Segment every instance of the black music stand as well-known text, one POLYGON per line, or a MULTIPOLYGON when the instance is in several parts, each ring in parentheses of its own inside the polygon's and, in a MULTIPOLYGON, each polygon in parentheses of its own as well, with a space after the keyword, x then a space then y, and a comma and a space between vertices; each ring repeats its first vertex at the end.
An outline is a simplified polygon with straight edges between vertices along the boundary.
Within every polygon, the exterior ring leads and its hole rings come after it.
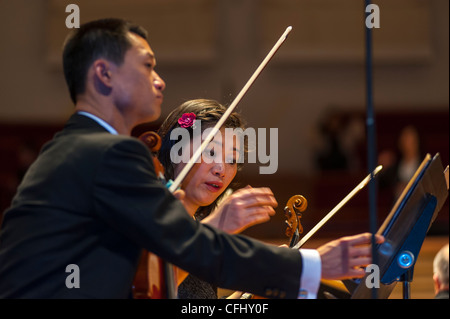
POLYGON ((432 158, 428 153, 425 158, 397 201, 377 233, 385 236, 385 242, 376 248, 378 265, 380 272, 380 281, 379 288, 369 288, 365 281, 369 274, 360 280, 343 281, 349 291, 352 299, 371 298, 372 294, 371 289, 376 289, 377 298, 384 299, 389 297, 397 282, 403 282, 403 298, 410 299, 410 283, 413 278, 414 267, 419 253, 427 232, 443 205, 448 195, 448 190, 444 175, 444 170, 438 153, 432 158))

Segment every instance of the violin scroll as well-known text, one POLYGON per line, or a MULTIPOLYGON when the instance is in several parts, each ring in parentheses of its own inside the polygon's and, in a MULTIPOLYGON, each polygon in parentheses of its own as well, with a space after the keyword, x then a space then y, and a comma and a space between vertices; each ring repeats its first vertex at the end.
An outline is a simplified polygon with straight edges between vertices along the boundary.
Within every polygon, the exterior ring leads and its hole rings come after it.
POLYGON ((291 238, 295 233, 297 229, 299 234, 300 234, 304 231, 300 220, 302 216, 301 213, 305 211, 307 207, 307 201, 305 197, 301 195, 294 195, 288 200, 284 210, 285 215, 287 219, 286 221, 287 227, 285 234, 291 238))
POLYGON ((140 140, 145 143, 152 153, 155 153, 159 151, 161 147, 162 143, 161 138, 156 132, 150 131, 146 131, 148 132, 145 132, 139 136, 139 140, 140 140))
POLYGON ((164 172, 165 171, 163 166, 160 162, 155 155, 155 153, 156 153, 160 150, 162 143, 161 137, 155 132, 151 131, 147 131, 140 135, 138 139, 144 143, 149 149, 151 152, 153 156, 152 157, 153 162, 155 171, 159 179, 165 183, 164 172))
MULTIPOLYGON (((300 222, 300 219, 302 215, 301 213, 305 211, 307 207, 307 201, 305 197, 301 195, 294 195, 288 200, 286 205, 284 209, 284 213, 287 219, 285 222, 288 226, 285 233, 290 239, 289 249, 291 248, 297 243, 299 239, 299 234, 303 233, 303 228, 300 222)), ((249 293, 244 293, 241 297, 241 299, 260 299, 262 298, 249 293)))

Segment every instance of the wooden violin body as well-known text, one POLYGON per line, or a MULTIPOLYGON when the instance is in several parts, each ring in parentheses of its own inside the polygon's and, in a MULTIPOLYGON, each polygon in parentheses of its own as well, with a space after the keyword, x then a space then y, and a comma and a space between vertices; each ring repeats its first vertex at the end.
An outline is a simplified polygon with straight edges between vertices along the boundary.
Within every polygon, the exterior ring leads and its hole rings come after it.
MULTIPOLYGON (((133 285, 133 297, 136 299, 172 299, 176 297, 176 292, 175 267, 165 261, 156 255, 148 251, 143 250, 138 268, 133 285)), ((144 142, 153 154, 157 152, 161 146, 161 138, 155 132, 149 131, 139 136, 139 139, 144 142)), ((165 183, 164 172, 164 168, 155 155, 152 158, 156 174, 159 179, 165 183)))

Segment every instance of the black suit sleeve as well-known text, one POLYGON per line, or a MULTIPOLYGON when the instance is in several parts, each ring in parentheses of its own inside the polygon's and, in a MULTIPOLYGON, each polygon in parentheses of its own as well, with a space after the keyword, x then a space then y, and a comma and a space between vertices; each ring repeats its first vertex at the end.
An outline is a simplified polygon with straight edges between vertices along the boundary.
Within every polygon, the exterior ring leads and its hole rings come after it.
POLYGON ((200 224, 192 219, 184 209, 181 203, 172 196, 165 186, 157 180, 146 147, 137 140, 124 140, 108 150, 95 176, 94 202, 96 214, 107 223, 132 241, 172 263, 206 281, 224 288, 248 291, 261 295, 270 294, 275 297, 297 298, 301 271, 301 256, 299 251, 266 245, 241 235, 229 235, 209 226, 200 224))

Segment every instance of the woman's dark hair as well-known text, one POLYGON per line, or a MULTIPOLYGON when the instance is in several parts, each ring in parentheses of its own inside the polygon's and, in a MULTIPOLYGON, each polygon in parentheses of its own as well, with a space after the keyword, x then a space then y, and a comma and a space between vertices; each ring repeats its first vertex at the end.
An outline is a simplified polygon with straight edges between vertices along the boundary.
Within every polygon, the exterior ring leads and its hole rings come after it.
MULTIPOLYGON (((170 113, 159 129, 158 134, 161 138, 162 142, 161 147, 158 154, 158 158, 165 169, 165 177, 168 179, 174 179, 174 165, 170 157, 171 148, 180 141, 181 137, 177 140, 171 140, 170 137, 172 130, 180 127, 178 120, 184 113, 195 113, 196 119, 201 121, 201 127, 202 131, 215 125, 220 119, 228 108, 214 100, 206 99, 196 99, 187 101, 170 113)), ((223 127, 228 128, 238 128, 245 129, 245 124, 239 113, 233 112, 224 123, 223 127)), ((195 216, 198 220, 206 217, 216 207, 216 203, 221 199, 225 192, 225 190, 212 204, 206 207, 200 207, 195 216)), ((193 136, 193 130, 190 126, 188 130, 192 141, 193 136)), ((247 152, 247 142, 244 140, 244 152, 247 152)), ((242 167, 243 163, 238 163, 238 170, 242 167)))
POLYGON ((108 19, 95 20, 82 25, 70 33, 66 39, 64 44, 63 55, 63 68, 65 77, 69 90, 72 101, 76 104, 76 96, 84 92, 86 83, 86 78, 88 69, 96 59, 104 58, 118 65, 124 62, 124 57, 126 52, 132 45, 128 36, 129 31, 147 40, 147 32, 144 28, 121 19, 110 18, 108 19))

